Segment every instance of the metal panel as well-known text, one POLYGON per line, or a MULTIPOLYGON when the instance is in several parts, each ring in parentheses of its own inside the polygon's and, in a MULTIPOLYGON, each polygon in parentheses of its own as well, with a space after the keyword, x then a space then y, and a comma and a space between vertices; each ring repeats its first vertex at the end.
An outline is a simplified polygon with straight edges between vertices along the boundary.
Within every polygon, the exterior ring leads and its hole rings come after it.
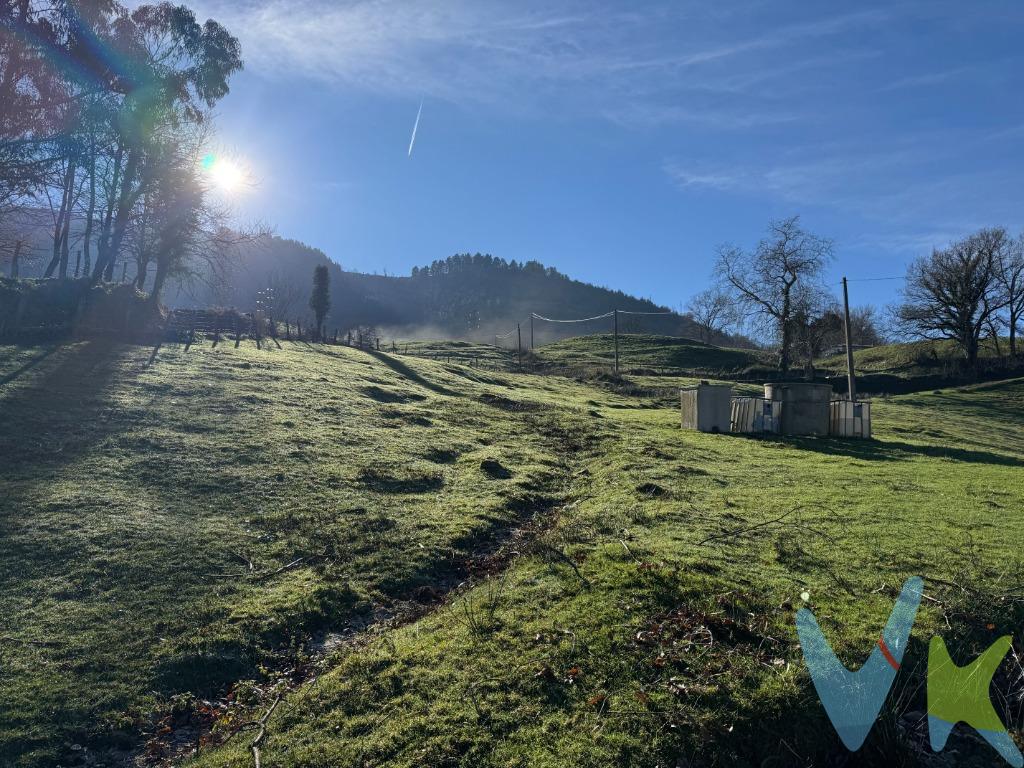
POLYGON ((852 402, 848 400, 835 400, 830 402, 830 415, 829 434, 834 436, 863 438, 867 439, 871 437, 871 403, 866 401, 852 402))
POLYGON ((732 431, 736 433, 779 433, 781 429, 783 403, 759 397, 740 397, 732 400, 732 431))

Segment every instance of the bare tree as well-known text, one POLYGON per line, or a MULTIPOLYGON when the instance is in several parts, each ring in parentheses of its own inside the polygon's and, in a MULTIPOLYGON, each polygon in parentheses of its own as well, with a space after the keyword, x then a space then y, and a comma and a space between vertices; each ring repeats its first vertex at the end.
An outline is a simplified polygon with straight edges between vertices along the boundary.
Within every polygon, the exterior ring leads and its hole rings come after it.
POLYGON ((841 309, 835 299, 823 291, 802 289, 794 293, 792 300, 793 307, 792 326, 794 355, 799 358, 809 379, 814 378, 815 360, 823 356, 828 349, 841 343, 843 330, 841 309))
POLYGON ((267 284, 268 288, 272 291, 274 299, 274 313, 275 319, 286 320, 290 319, 294 310, 300 305, 302 298, 302 291, 295 283, 291 277, 285 274, 280 270, 275 270, 268 275, 267 284))
POLYGON ((897 319, 905 332, 922 339, 952 339, 960 346, 967 364, 973 368, 977 362, 980 338, 993 316, 1005 306, 1006 300, 996 279, 997 265, 1011 243, 1004 229, 994 228, 982 230, 926 257, 917 258, 909 267, 903 292, 904 300, 896 309, 897 319))
POLYGON ((1018 327, 1024 315, 1024 234, 1022 234, 1005 248, 1001 249, 995 265, 995 280, 999 287, 1005 306, 1005 323, 1008 329, 1011 356, 1017 356, 1016 336, 1018 327))
POLYGON ((852 344, 858 346, 876 346, 886 343, 882 331, 877 309, 871 305, 864 305, 850 309, 850 332, 852 344))
POLYGON ((789 370, 793 357, 794 331, 794 301, 798 292, 825 293, 820 281, 825 268, 832 257, 832 241, 807 232, 800 227, 799 217, 795 216, 784 220, 771 222, 766 236, 751 253, 732 246, 724 246, 719 249, 717 268, 724 289, 730 293, 750 318, 759 322, 779 340, 779 369, 784 372, 789 370))
POLYGON ((706 343, 711 343, 716 335, 722 333, 728 328, 733 325, 736 319, 736 308, 734 299, 720 288, 708 288, 692 297, 687 306, 687 311, 700 328, 701 338, 706 343))

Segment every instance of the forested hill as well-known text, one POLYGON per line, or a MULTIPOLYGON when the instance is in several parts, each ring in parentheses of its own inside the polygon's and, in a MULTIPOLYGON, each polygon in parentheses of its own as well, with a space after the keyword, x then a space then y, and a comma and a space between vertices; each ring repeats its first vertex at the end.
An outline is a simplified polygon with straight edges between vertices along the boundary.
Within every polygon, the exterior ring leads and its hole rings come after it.
MULTIPOLYGON (((246 247, 224 282, 214 288, 193 282, 190 290, 169 291, 164 300, 177 305, 224 305, 246 310, 253 308, 258 290, 273 288, 278 316, 305 319, 309 314, 307 303, 314 265, 327 263, 331 274, 332 306, 328 320, 329 328, 368 326, 403 335, 440 335, 486 340, 527 320, 532 311, 550 318, 587 318, 616 309, 643 312, 667 311, 653 302, 575 280, 535 261, 517 262, 480 254, 459 254, 413 270, 410 276, 373 275, 346 271, 320 251, 293 240, 271 237, 246 247)), ((620 317, 620 329, 699 337, 700 330, 688 316, 673 315, 669 317, 620 317)), ((537 323, 538 341, 579 333, 605 332, 610 328, 610 319, 597 322, 567 326, 537 323)), ((718 342, 737 343, 734 339, 722 337, 718 342)))
MULTIPOLYGON (((308 305, 313 268, 326 263, 330 271, 332 305, 327 321, 328 329, 373 328, 396 336, 424 336, 486 340, 515 328, 516 322, 527 322, 531 312, 554 319, 588 318, 615 309, 639 312, 664 312, 667 308, 617 291, 578 281, 535 261, 517 262, 480 254, 458 254, 413 270, 410 276, 373 275, 346 271, 323 252, 295 240, 268 235, 238 248, 228 263, 203 264, 169 282, 162 299, 167 305, 194 307, 234 307, 247 312, 255 308, 259 292, 273 289, 275 316, 305 324, 311 315, 308 305)), ((21 277, 41 277, 52 250, 45 214, 41 212, 18 223, 23 243, 20 268, 21 277)), ((700 329, 687 315, 665 317, 620 315, 621 331, 700 337, 700 329)), ((610 318, 589 323, 561 325, 537 322, 535 329, 537 343, 573 335, 606 332, 612 327, 610 318)), ((134 246, 116 264, 115 279, 133 280, 137 274, 134 246)), ((72 275, 80 247, 82 223, 76 220, 71 226, 72 275)), ((720 334, 715 343, 745 347, 743 340, 720 334)), ((9 255, 0 252, 0 271, 9 272, 9 255)))

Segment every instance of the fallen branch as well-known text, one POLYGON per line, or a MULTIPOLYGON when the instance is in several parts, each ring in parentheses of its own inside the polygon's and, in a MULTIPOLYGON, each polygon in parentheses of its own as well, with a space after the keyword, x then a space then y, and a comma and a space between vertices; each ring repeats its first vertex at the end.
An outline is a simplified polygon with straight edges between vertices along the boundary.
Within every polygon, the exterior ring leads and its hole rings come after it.
POLYGON ((622 546, 628 555, 635 561, 639 563, 641 562, 634 554, 624 540, 620 539, 619 538, 619 542, 622 546))
POLYGON ((258 722, 259 731, 250 746, 254 758, 255 768, 261 768, 261 755, 260 748, 267 732, 266 726, 269 719, 279 704, 283 695, 279 693, 271 706, 261 718, 258 722))
MULTIPOLYGON (((752 525, 736 528, 719 533, 710 535, 698 543, 698 547, 714 541, 728 539, 738 539, 756 531, 774 526, 785 527, 792 527, 825 538, 831 538, 825 530, 800 520, 798 513, 807 509, 805 505, 797 505, 778 516, 752 525), (797 515, 798 519, 793 523, 784 523, 792 515, 797 515)), ((838 518, 837 513, 825 506, 826 511, 830 512, 834 518, 838 518)))
POLYGON ((756 530, 780 523, 797 511, 801 507, 796 507, 791 509, 779 516, 750 526, 733 529, 719 534, 713 534, 698 542, 698 547, 713 541, 725 539, 738 538, 756 530))
POLYGON ((259 582, 291 569, 303 563, 307 559, 304 557, 300 557, 277 569, 260 575, 254 578, 254 582, 259 582))

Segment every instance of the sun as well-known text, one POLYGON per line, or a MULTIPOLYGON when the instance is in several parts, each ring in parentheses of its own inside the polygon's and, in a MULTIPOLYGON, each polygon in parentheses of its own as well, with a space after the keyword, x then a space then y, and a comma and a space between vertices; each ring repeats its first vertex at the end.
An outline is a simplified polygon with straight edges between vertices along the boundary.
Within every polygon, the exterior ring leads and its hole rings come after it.
POLYGON ((247 184, 247 174, 239 163, 227 157, 216 155, 211 153, 203 157, 202 162, 203 169, 213 187, 226 194, 236 194, 247 184))

